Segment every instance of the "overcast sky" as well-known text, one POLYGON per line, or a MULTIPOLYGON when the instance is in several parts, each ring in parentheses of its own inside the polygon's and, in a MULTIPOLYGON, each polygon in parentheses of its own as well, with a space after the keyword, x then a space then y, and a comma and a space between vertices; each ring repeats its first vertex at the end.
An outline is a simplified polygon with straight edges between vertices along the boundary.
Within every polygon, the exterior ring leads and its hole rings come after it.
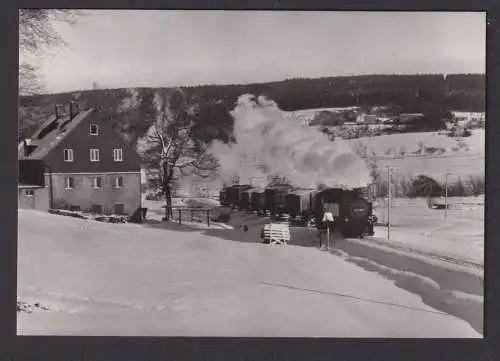
POLYGON ((430 73, 485 73, 485 42, 486 26, 484 13, 459 13, 345 12, 181 11, 93 10, 75 26, 57 25, 57 29, 69 44, 68 48, 54 49, 39 61, 48 92, 57 92, 90 89, 94 81, 105 88, 241 83, 281 80, 292 77, 315 77, 359 74, 430 73))

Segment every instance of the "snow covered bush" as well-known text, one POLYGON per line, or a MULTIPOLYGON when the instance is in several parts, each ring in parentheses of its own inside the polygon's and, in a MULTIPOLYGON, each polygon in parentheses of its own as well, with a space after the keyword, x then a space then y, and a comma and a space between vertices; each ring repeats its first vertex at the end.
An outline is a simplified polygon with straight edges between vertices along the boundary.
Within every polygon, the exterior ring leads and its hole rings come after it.
POLYGON ((49 209, 48 212, 52 214, 67 216, 74 217, 74 218, 87 219, 90 217, 83 212, 79 211, 72 211, 64 209, 49 209))
POLYGON ((431 146, 427 147, 427 145, 424 149, 424 152, 427 154, 442 154, 446 152, 446 149, 441 147, 435 147, 431 146))
POLYGON ((232 212, 230 208, 224 207, 220 207, 213 209, 211 212, 210 217, 213 222, 218 222, 227 224, 231 220, 231 216, 232 212))
POLYGON ((146 193, 145 198, 147 200, 155 201, 159 201, 164 199, 164 195, 161 189, 156 189, 152 190, 148 190, 146 193))

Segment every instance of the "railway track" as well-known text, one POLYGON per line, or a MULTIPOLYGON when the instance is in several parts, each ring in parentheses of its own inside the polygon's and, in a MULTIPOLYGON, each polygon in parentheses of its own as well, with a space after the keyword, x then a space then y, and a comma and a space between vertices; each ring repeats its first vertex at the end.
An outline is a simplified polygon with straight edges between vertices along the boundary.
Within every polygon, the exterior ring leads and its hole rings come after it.
POLYGON ((419 250, 410 247, 399 245, 376 239, 367 237, 363 241, 393 249, 415 254, 423 256, 458 265, 476 269, 484 271, 484 265, 479 263, 454 257, 431 252, 419 250))

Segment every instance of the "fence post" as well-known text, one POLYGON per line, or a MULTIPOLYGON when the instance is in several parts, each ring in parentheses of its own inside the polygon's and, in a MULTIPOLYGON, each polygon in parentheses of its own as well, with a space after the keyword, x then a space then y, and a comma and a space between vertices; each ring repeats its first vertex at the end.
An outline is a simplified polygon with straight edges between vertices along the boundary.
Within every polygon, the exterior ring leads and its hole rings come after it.
POLYGON ((329 221, 326 222, 327 230, 326 228, 327 233, 326 238, 326 247, 327 251, 329 249, 330 239, 330 228, 329 221))
POLYGON ((390 218, 391 198, 391 168, 392 167, 388 166, 388 198, 387 225, 387 235, 389 241, 390 239, 390 218))
POLYGON ((179 208, 178 210, 179 224, 182 224, 181 217, 181 209, 179 208))
POLYGON ((210 210, 208 209, 206 210, 207 220, 207 226, 210 227, 210 210))
POLYGON ((445 220, 447 220, 447 216, 448 202, 448 178, 449 172, 448 174, 448 169, 446 169, 445 178, 445 203, 444 216, 445 220))

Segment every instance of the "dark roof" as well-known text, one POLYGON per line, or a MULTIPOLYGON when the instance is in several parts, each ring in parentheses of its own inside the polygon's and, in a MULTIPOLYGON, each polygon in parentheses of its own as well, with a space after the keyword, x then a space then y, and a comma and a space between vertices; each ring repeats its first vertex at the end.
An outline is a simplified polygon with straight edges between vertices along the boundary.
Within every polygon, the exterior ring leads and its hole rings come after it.
POLYGON ((26 157, 23 152, 24 147, 21 143, 18 148, 18 155, 19 159, 42 159, 73 130, 95 109, 92 108, 78 113, 72 119, 68 116, 56 117, 55 115, 49 118, 42 126, 39 130, 34 133, 30 140, 30 146, 36 148, 26 157))
POLYGON ((295 189, 290 192, 290 194, 300 196, 304 195, 308 195, 316 191, 314 190, 316 189, 307 189, 301 188, 299 189, 295 189))

